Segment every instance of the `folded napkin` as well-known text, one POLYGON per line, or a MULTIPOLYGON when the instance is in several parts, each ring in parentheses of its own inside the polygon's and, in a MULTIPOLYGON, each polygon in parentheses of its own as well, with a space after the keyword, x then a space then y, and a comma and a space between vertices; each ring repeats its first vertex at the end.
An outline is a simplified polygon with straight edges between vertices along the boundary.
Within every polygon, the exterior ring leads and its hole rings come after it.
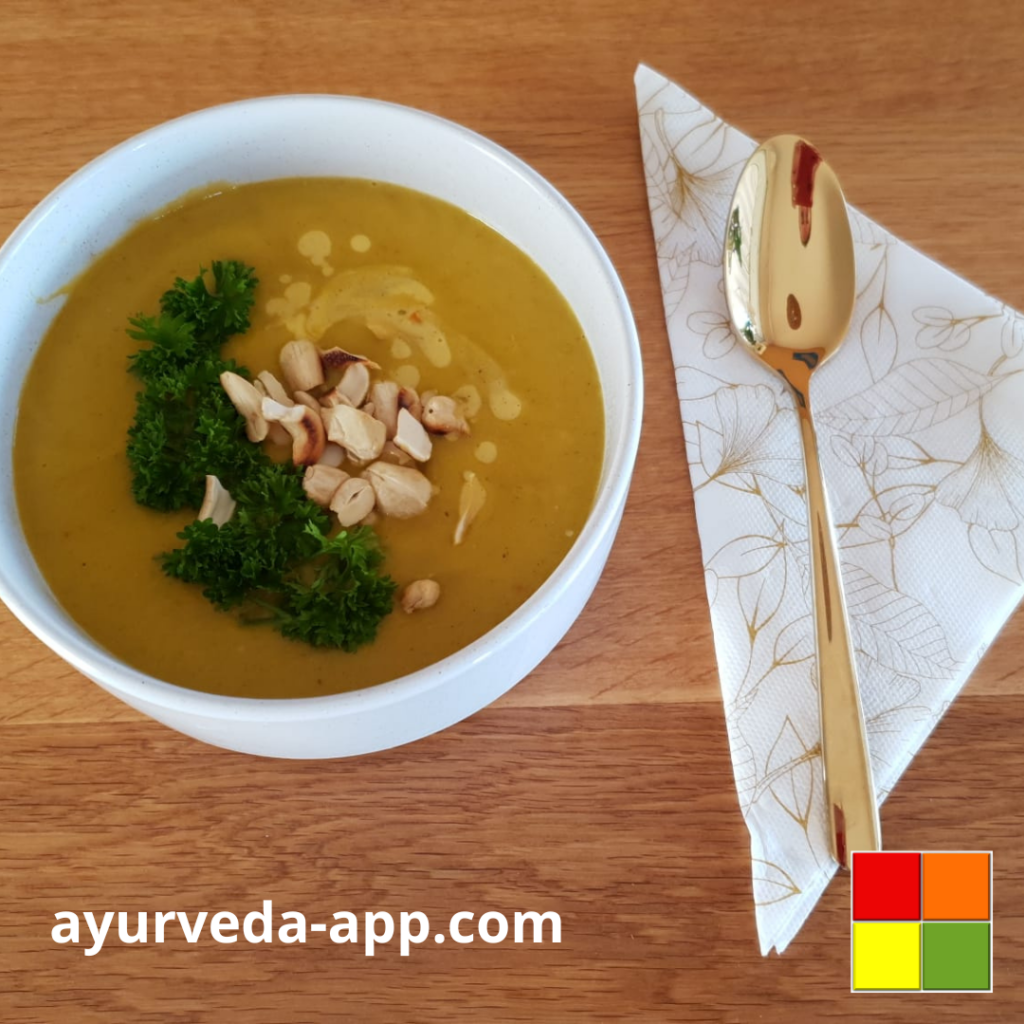
MULTIPOLYGON (((813 400, 824 472, 836 526, 876 786, 883 800, 948 707, 1024 592, 1024 317, 920 254, 853 209, 858 296, 846 344, 814 378, 813 400)), ((726 218, 739 172, 756 145, 658 73, 641 64, 635 78, 649 203, 674 363, 738 797, 751 837, 754 900, 762 954, 787 948, 832 876, 823 792, 803 473, 797 417, 787 387, 736 343, 728 320, 721 265, 726 218)))

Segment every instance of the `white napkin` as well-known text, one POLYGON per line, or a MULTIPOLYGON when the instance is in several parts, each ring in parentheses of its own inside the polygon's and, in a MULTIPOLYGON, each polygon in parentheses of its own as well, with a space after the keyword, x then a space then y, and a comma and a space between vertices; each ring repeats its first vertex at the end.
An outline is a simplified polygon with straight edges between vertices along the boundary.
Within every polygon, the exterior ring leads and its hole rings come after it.
MULTIPOLYGON (((824 472, 837 530, 876 785, 883 800, 947 708, 1024 593, 1024 317, 920 254, 853 209, 858 298, 847 342, 814 379, 813 401, 824 472)), ((833 875, 822 790, 819 728, 800 439, 791 397, 782 382, 735 343, 727 316, 721 268, 725 222, 737 176, 756 145, 658 73, 641 64, 635 78, 650 208, 677 382, 738 797, 751 837, 754 899, 762 954, 785 950, 833 875)))

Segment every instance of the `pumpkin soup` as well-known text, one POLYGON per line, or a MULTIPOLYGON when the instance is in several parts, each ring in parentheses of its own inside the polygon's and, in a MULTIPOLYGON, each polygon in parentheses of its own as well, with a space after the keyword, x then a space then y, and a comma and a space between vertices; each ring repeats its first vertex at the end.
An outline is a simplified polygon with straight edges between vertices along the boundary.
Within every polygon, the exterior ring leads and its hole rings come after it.
MULTIPOLYGON (((527 256, 476 219, 446 203, 400 187, 354 179, 291 179, 207 190, 139 225, 74 281, 25 381, 15 446, 15 483, 26 538, 50 587, 72 617, 113 653, 143 671, 180 685, 239 697, 308 697, 363 687, 425 667, 467 645, 503 620, 544 581, 572 545, 592 506, 603 453, 603 407, 596 369, 579 324, 555 287, 527 256), (187 508, 139 493, 139 461, 150 457, 145 444, 125 452, 126 433, 143 408, 138 375, 126 373, 130 358, 155 330, 126 333, 127 318, 156 311, 172 281, 184 286, 210 263, 250 267, 259 280, 245 330, 230 330, 220 356, 239 365, 220 374, 225 406, 242 442, 261 452, 253 464, 280 467, 317 523, 330 529, 310 552, 315 567, 335 553, 344 569, 364 555, 336 545, 366 542, 395 593, 367 577, 381 620, 372 630, 275 630, 247 615, 213 608, 202 573, 183 572, 195 534, 227 538, 246 511, 246 493, 233 494, 208 466, 205 496, 189 483, 187 508)), ((264 605, 278 616, 277 593, 264 605)))

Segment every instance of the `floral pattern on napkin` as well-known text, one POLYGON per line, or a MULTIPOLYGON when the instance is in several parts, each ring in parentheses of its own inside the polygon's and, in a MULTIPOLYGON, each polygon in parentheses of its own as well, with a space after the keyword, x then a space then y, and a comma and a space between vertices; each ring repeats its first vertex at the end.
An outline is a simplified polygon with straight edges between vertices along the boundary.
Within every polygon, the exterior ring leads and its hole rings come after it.
MULTIPOLYGON (((839 353, 816 375, 812 399, 825 477, 836 527, 876 785, 883 800, 937 723, 1024 592, 1024 317, 928 259, 853 209, 858 295, 848 338, 839 353)), ((753 892, 762 953, 784 951, 833 875, 823 794, 803 472, 798 421, 788 388, 737 344, 729 326, 721 269, 725 223, 737 177, 756 145, 673 83, 641 64, 636 75, 641 140, 655 243, 676 375, 738 798, 751 838, 753 892)))

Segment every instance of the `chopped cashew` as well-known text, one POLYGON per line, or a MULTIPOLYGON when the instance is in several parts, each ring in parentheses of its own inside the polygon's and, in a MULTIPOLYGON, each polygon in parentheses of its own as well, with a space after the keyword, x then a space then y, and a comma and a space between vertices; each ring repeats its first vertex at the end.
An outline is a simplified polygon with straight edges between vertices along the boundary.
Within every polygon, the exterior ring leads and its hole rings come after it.
POLYGON ((396 433, 400 386, 391 381, 382 381, 374 384, 371 390, 371 398, 374 408, 373 416, 385 425, 387 438, 392 439, 396 433))
POLYGON ((314 411, 319 415, 321 407, 319 401, 306 391, 299 390, 294 391, 294 398, 297 404, 302 404, 314 411))
POLYGON ((207 474, 204 499, 198 514, 198 521, 212 520, 217 527, 221 527, 231 519, 236 509, 236 503, 229 492, 223 486, 217 476, 207 474))
POLYGON ((422 415, 422 406, 420 398, 414 388, 404 386, 400 388, 398 396, 398 403, 399 409, 406 409, 419 422, 422 415))
POLYGON ((317 504, 323 507, 328 507, 339 488, 350 478, 348 474, 337 468, 319 464, 308 466, 303 478, 303 488, 307 496, 317 504))
POLYGON ((464 474, 464 482, 460 493, 459 508, 459 517, 454 536, 454 544, 458 545, 462 543, 469 526, 480 512, 486 500, 486 491, 474 472, 468 471, 464 474))
POLYGON ((283 405, 290 406, 294 403, 281 383, 270 371, 264 371, 257 375, 256 382, 257 389, 262 389, 266 396, 283 405))
POLYGON ((383 514, 399 518, 410 518, 424 512, 428 506, 432 493, 430 481, 416 469, 378 461, 369 466, 364 473, 364 478, 370 481, 375 493, 377 507, 383 514))
POLYGON ((386 438, 386 430, 382 423, 361 411, 344 405, 338 405, 324 411, 324 421, 329 439, 341 445, 354 459, 371 460, 377 458, 382 451, 386 438))
MULTIPOLYGON (((265 397, 262 401, 261 406, 261 410, 265 418, 270 422, 282 422, 285 417, 289 415, 289 410, 293 410, 297 409, 301 411, 305 407, 301 406, 296 407, 294 403, 288 404, 282 403, 271 397, 265 397)), ((298 413, 292 413, 292 415, 298 415, 298 413)))
POLYGON ((338 385, 334 390, 348 399, 353 406, 357 408, 361 406, 366 399, 370 386, 370 372, 365 363, 351 363, 345 370, 338 385))
POLYGON ((376 499, 372 485, 364 479, 350 478, 339 487, 330 504, 330 508, 335 512, 342 527, 349 527, 358 523, 373 512, 376 499))
POLYGON ((288 432, 292 440, 292 460, 296 465, 307 466, 315 464, 323 454, 327 441, 325 427, 320 415, 303 405, 286 406, 270 398, 264 398, 262 405, 263 416, 270 422, 281 424, 288 432))
POLYGON ((286 382, 292 392, 301 391, 311 391, 324 383, 324 373, 319 351, 310 340, 297 340, 287 343, 282 349, 279 356, 281 368, 286 382))
POLYGON ((220 384, 235 408, 246 420, 246 433, 250 441, 255 442, 263 441, 267 437, 269 428, 267 422, 262 414, 262 397, 254 385, 236 373, 226 371, 220 375, 220 384))
POLYGON ((358 363, 365 364, 367 369, 379 370, 381 366, 364 356, 352 353, 338 347, 334 347, 326 350, 320 350, 321 363, 324 371, 345 369, 349 364, 358 363))
POLYGON ((441 591, 440 585, 434 580, 428 579, 421 579, 409 584, 404 590, 401 597, 401 606, 406 613, 410 614, 415 611, 433 607, 438 601, 441 591))
POLYGON ((412 457, 400 448, 392 441, 385 442, 385 444, 381 454, 381 458, 393 463, 404 466, 410 465, 415 461, 412 457))
MULTIPOLYGON (((271 383, 271 389, 275 392, 274 396, 269 394, 267 383, 261 379, 265 374, 259 374, 253 383, 258 393, 263 397, 270 397, 287 407, 294 404, 278 381, 270 374, 265 372, 271 383)), ((291 444, 291 437, 279 422, 268 423, 268 433, 267 437, 272 444, 282 447, 291 444)))
POLYGON ((468 435, 470 431, 469 427, 454 399, 446 396, 434 396, 423 405, 422 423, 431 433, 440 434, 457 434, 468 435))
POLYGON ((337 468, 343 465, 345 461, 345 450, 339 445, 329 441, 326 445, 323 453, 318 461, 318 464, 334 468, 337 468))
POLYGON ((395 446, 404 451, 414 459, 420 462, 427 462, 432 454, 432 443, 430 437, 422 425, 410 412, 407 408, 401 408, 398 415, 397 429, 394 439, 395 446))
POLYGON ((341 405, 352 407, 352 403, 345 395, 341 393, 335 388, 323 395, 320 400, 322 408, 329 409, 341 405))

